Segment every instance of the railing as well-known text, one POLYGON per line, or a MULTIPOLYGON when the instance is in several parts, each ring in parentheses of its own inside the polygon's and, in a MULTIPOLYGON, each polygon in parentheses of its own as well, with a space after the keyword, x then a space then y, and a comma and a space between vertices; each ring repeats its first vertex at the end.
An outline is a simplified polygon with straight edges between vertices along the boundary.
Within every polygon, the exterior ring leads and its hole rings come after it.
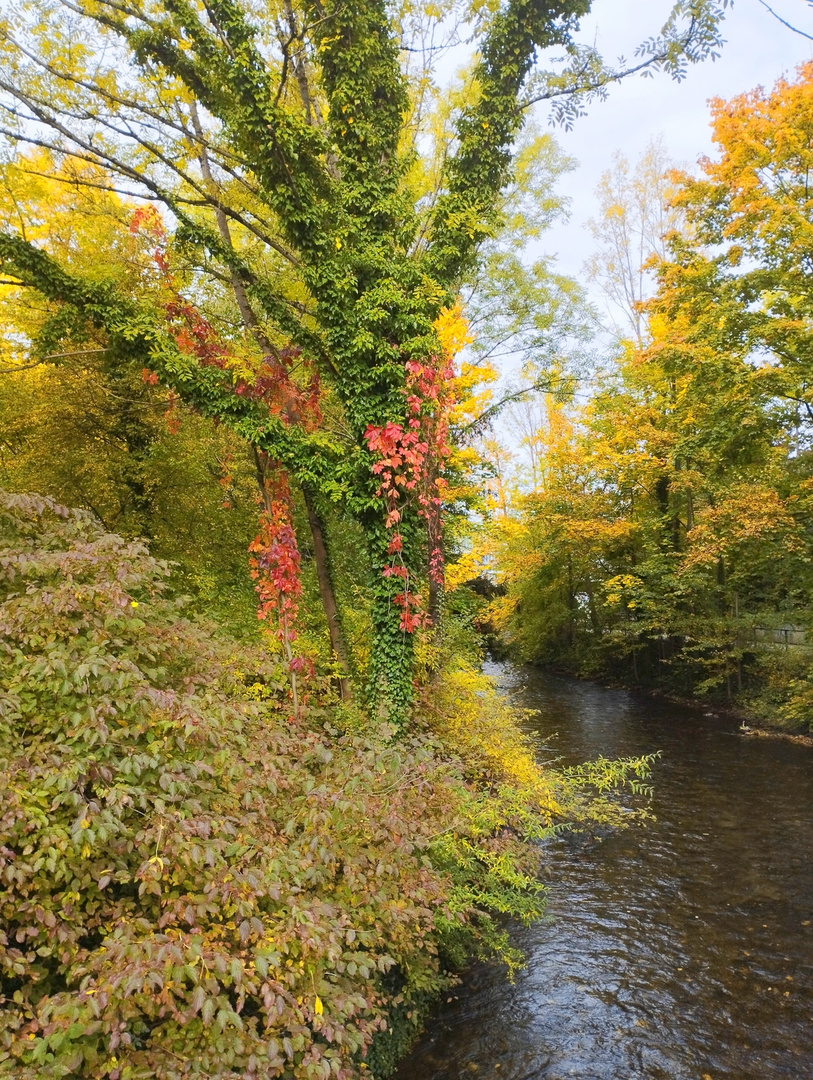
POLYGON ((740 631, 738 635, 739 642, 743 644, 751 642, 755 643, 776 644, 787 646, 803 646, 808 645, 805 628, 790 625, 779 627, 754 627, 746 631, 740 631))

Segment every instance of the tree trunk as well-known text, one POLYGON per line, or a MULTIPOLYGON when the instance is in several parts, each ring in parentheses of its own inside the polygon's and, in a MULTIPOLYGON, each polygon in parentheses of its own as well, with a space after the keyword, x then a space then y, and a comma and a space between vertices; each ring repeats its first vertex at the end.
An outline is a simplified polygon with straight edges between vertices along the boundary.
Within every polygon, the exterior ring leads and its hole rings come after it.
POLYGON ((440 603, 442 592, 441 584, 430 578, 428 590, 428 615, 433 626, 437 627, 440 622, 440 603))
POLYGON ((599 630, 599 622, 593 592, 592 584, 588 582, 586 589, 588 600, 588 608, 591 625, 591 629, 594 634, 597 634, 599 630))
MULTIPOLYGON (((303 493, 312 539, 320 594, 328 627, 332 651, 336 655, 341 673, 339 680, 340 692, 343 701, 349 701, 352 697, 349 676, 348 656, 338 617, 338 611, 330 573, 329 562, 322 526, 315 508, 312 494, 303 488, 303 493)), ((230 276, 234 295, 245 329, 252 335, 265 354, 273 355, 273 348, 258 322, 243 283, 233 271, 230 276)), ((196 133, 201 141, 199 159, 203 177, 213 188, 216 184, 212 175, 207 151, 195 106, 192 102, 191 114, 196 133)), ((219 232, 225 244, 232 248, 232 238, 227 218, 223 210, 216 206, 215 213, 219 232)))
POLYGON ((568 594, 568 611, 569 615, 568 622, 568 627, 569 645, 572 649, 575 639, 575 604, 574 585, 572 559, 568 555, 568 580, 567 584, 568 594))
POLYGON ((342 701, 349 701, 352 696, 349 675, 349 667, 346 647, 340 624, 322 523, 315 505, 313 494, 307 487, 302 487, 303 495, 313 542, 314 556, 320 595, 327 621, 332 651, 336 656, 341 674, 338 679, 342 701))

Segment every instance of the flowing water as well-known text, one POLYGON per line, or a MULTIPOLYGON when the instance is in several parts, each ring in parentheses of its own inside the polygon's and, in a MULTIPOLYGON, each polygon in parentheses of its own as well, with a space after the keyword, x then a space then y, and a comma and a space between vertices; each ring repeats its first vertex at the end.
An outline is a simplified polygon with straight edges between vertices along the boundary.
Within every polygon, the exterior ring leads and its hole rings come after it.
POLYGON ((501 971, 482 964, 471 971, 451 1002, 442 1005, 413 1054, 402 1064, 397 1080, 566 1080, 813 1080, 813 748, 784 740, 743 737, 735 721, 595 685, 494 665, 490 670, 519 704, 536 711, 529 727, 540 736, 540 756, 575 763, 599 756, 616 757, 662 751, 653 771, 655 823, 619 832, 589 848, 554 839, 544 853, 550 877, 548 919, 515 934, 529 961, 511 986, 501 971))

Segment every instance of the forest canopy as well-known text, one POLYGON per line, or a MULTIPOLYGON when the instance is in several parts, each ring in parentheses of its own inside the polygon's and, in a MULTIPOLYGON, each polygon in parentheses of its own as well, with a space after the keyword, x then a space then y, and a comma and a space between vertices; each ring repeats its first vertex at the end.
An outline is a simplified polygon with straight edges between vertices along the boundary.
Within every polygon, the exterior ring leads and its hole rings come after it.
MULTIPOLYGON (((634 258, 631 279, 620 281, 623 260, 609 261, 611 296, 633 298, 628 308, 635 334, 622 342, 588 402, 576 409, 551 402, 534 433, 540 480, 519 501, 518 517, 504 528, 494 556, 509 592, 496 606, 495 619, 523 656, 652 685, 688 696, 703 694, 738 701, 758 717, 806 729, 810 723, 811 530, 811 245, 810 136, 813 129, 813 68, 809 64, 768 91, 757 89, 711 105, 716 155, 701 162, 701 175, 638 171, 638 181, 649 177, 648 205, 653 213, 666 202, 672 226, 650 243, 648 267, 656 284, 647 297, 634 258)), ((609 200, 597 231, 622 252, 619 235, 643 236, 639 202, 609 200)), ((603 189, 625 190, 617 175, 603 189)))
MULTIPOLYGON (((565 123, 618 80, 645 69, 682 77, 687 65, 716 54, 725 2, 678 0, 660 33, 647 39, 630 67, 612 67, 575 36, 589 0, 510 0, 501 6, 452 2, 424 7, 309 2, 255 7, 228 0, 199 5, 176 1, 136 6, 96 1, 15 6, 1 25, 3 134, 11 146, 34 146, 52 157, 26 160, 22 172, 99 197, 111 236, 101 260, 73 237, 59 239, 14 206, 0 235, 0 258, 10 304, 34 291, 40 298, 37 323, 16 330, 22 363, 76 360, 97 350, 108 380, 133 380, 138 371, 250 445, 265 507, 254 558, 266 616, 274 616, 290 664, 296 661, 291 636, 296 600, 293 501, 301 495, 309 521, 332 650, 346 686, 353 666, 333 595, 323 516, 335 507, 351 522, 365 554, 371 634, 364 677, 373 711, 405 724, 412 699, 415 633, 439 617, 445 547, 441 520, 453 443, 454 352, 467 338, 455 300, 505 223, 514 148, 532 105, 547 100, 565 123), (466 35, 475 51, 461 88, 449 98, 439 94, 432 77, 433 53, 466 35)), ((555 371, 537 373, 534 385, 554 384, 555 371)), ((124 423, 136 443, 147 435, 124 423)))

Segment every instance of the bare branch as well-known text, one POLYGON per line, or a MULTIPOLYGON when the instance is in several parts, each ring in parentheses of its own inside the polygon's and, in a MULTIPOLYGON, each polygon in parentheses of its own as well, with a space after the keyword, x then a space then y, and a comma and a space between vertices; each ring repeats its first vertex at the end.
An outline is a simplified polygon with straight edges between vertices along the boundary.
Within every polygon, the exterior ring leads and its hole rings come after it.
POLYGON ((101 347, 99 348, 94 348, 64 352, 50 355, 43 357, 43 362, 50 360, 85 355, 103 353, 110 351, 106 348, 101 347))
POLYGON ((36 368, 46 361, 42 360, 39 360, 28 364, 20 365, 9 368, 0 368, 0 375, 16 373, 36 368))
POLYGON ((109 350, 105 348, 91 348, 89 349, 77 350, 48 355, 30 363, 19 365, 9 368, 0 368, 0 374, 11 374, 28 370, 38 367, 45 363, 52 360, 108 352, 109 350))
POLYGON ((556 389, 563 389, 565 384, 569 385, 572 380, 557 379, 550 375, 543 375, 532 384, 510 392, 494 404, 490 405, 477 417, 459 429, 462 434, 484 427, 506 406, 512 402, 517 401, 534 392, 550 392, 556 389))
POLYGON ((145 187, 153 196, 134 196, 162 202, 176 215, 180 204, 206 206, 223 212, 294 266, 299 267, 299 260, 289 249, 271 236, 253 220, 232 207, 215 200, 177 162, 130 128, 123 130, 103 117, 89 114, 85 119, 91 119, 118 135, 132 140, 148 151, 160 162, 186 183, 200 196, 198 200, 168 192, 149 177, 126 163, 110 151, 93 143, 92 139, 86 140, 62 124, 47 111, 46 104, 1 81, 0 88, 5 89, 34 114, 32 118, 60 134, 85 152, 81 153, 74 149, 66 150, 64 146, 0 127, 0 133, 13 140, 43 147, 56 153, 65 154, 99 167, 103 165, 145 187))
POLYGON ((798 35, 802 36, 808 40, 813 41, 813 36, 799 29, 788 22, 779 15, 763 0, 759 0, 760 4, 783 25, 798 35))

